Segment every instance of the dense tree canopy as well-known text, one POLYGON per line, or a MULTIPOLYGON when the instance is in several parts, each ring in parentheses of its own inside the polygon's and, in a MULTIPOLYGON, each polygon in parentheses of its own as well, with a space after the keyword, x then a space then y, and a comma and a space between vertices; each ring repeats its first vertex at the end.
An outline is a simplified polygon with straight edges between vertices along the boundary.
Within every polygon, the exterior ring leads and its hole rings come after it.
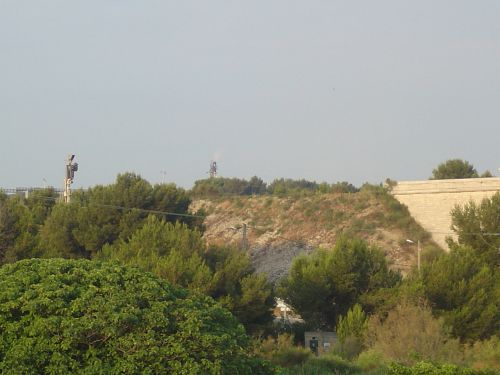
POLYGON ((150 216, 142 227, 132 235, 129 239, 116 241, 113 245, 105 245, 102 250, 97 254, 97 258, 107 260, 117 260, 124 264, 136 265, 144 270, 150 271, 174 284, 206 293, 219 301, 235 315, 251 333, 259 329, 271 320, 271 311, 274 304, 272 288, 264 275, 255 274, 248 255, 236 248, 211 246, 207 251, 199 231, 190 229, 187 225, 178 223, 172 224, 161 220, 154 216, 150 216))
MULTIPOLYGON (((322 327, 334 327, 340 315, 344 315, 357 302, 362 303, 367 300, 365 297, 381 288, 391 288, 401 279, 398 275, 389 270, 383 253, 378 249, 369 247, 367 243, 359 239, 349 239, 342 237, 338 241, 333 249, 329 251, 320 249, 308 256, 304 255, 295 258, 287 277, 282 280, 280 288, 280 293, 285 300, 293 306, 296 310, 307 322, 322 327)), ((373 307, 368 305, 364 307, 369 311, 373 307)))
POLYGON ((255 272, 248 255, 239 249, 231 247, 210 246, 205 253, 204 257, 208 266, 213 273, 212 288, 209 294, 232 312, 245 326, 249 332, 258 332, 268 323, 272 320, 272 309, 274 306, 274 296, 272 288, 265 275, 256 273, 255 272))
MULTIPOLYGON (((431 178, 436 180, 441 179, 454 179, 475 178, 479 177, 478 173, 474 166, 467 161, 460 159, 450 159, 440 164, 433 170, 433 174, 431 178)), ((491 172, 490 174, 487 170, 483 176, 484 177, 491 177, 491 172)))
POLYGON ((116 241, 113 245, 105 245, 101 252, 97 253, 96 258, 104 260, 117 260, 124 264, 135 265, 146 271, 150 271, 176 285, 206 292, 211 291, 212 273, 203 260, 205 245, 198 231, 189 229, 185 224, 177 223, 173 224, 159 219, 155 216, 151 215, 142 227, 133 234, 129 239, 116 241))
POLYGON ((172 287, 166 282, 148 273, 115 264, 83 260, 35 259, 4 265, 0 271, 0 372, 7 374, 38 373, 82 373, 93 374, 116 373, 126 374, 147 373, 174 373, 183 374, 212 373, 241 374, 266 373, 265 367, 246 353, 249 343, 243 329, 229 313, 209 298, 172 287))
POLYGON ((452 224, 452 228, 458 237, 458 241, 449 240, 450 247, 455 247, 459 245, 468 246, 474 251, 477 256, 483 259, 485 263, 500 265, 500 193, 497 193, 490 198, 484 199, 479 205, 471 201, 463 206, 457 206, 451 211, 452 224))
MULTIPOLYGON (((185 191, 172 184, 152 185, 136 174, 126 173, 118 176, 115 183, 107 186, 96 186, 86 191, 75 191, 71 204, 56 203, 54 190, 40 191, 27 198, 0 196, 0 264, 27 258, 85 258, 118 261, 123 264, 137 266, 146 271, 150 271, 176 285, 196 290, 216 298, 233 312, 250 332, 258 331, 271 320, 271 313, 274 303, 272 289, 265 276, 255 274, 247 255, 237 249, 213 247, 208 253, 200 231, 203 217, 190 217, 189 208, 190 200, 185 191)), ((259 184, 258 179, 252 179, 252 183, 259 184)))
POLYGON ((0 201, 0 263, 10 262, 27 257, 35 256, 36 252, 36 235, 38 228, 36 222, 34 213, 30 209, 23 201, 21 197, 15 197, 7 199, 5 196, 0 201))
POLYGON ((160 212, 176 213, 181 215, 188 214, 189 205, 191 201, 184 190, 172 184, 152 185, 138 175, 131 173, 119 174, 114 184, 103 186, 99 185, 85 191, 75 192, 71 205, 56 205, 40 230, 40 247, 43 253, 67 257, 93 257, 105 244, 111 244, 118 240, 128 239, 135 231, 142 227, 150 212, 159 212, 163 219, 172 223, 178 221, 183 222, 193 227, 199 227, 200 222, 195 218, 187 216, 174 216, 160 212))
POLYGON ((237 178, 226 178, 222 177, 205 179, 196 181, 190 193, 195 196, 209 196, 232 195, 260 195, 266 193, 266 185, 261 178, 255 176, 248 180, 237 178))
POLYGON ((451 250, 450 254, 443 254, 438 260, 423 268, 423 280, 426 296, 433 305, 436 312, 443 317, 455 336, 467 341, 487 338, 500 332, 500 273, 498 268, 489 266, 479 259, 471 248, 460 247, 451 250))
POLYGON ((287 195, 336 192, 337 193, 350 193, 358 191, 356 187, 346 181, 330 184, 325 182, 319 183, 302 179, 298 180, 287 178, 281 178, 273 180, 270 184, 266 184, 261 178, 254 176, 249 180, 234 178, 223 178, 225 177, 210 178, 196 181, 194 186, 190 192, 194 197, 209 197, 229 195, 260 195, 267 194, 281 196, 287 195))
POLYGON ((433 305, 436 311, 445 318, 445 322, 451 327, 453 334, 463 340, 468 341, 487 338, 500 332, 500 255, 500 192, 488 199, 484 199, 480 205, 470 202, 462 207, 458 206, 452 210, 452 228, 458 236, 458 241, 449 240, 450 250, 449 254, 443 254, 435 261, 424 267, 422 280, 424 284, 426 296, 433 305))

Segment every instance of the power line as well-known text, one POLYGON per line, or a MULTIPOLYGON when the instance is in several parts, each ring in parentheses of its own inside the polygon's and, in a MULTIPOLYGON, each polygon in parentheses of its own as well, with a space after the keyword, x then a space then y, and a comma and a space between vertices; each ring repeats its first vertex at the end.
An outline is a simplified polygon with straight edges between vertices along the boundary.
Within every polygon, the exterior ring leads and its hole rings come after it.
MULTIPOLYGON (((88 206, 82 205, 84 207, 94 206, 111 208, 115 209, 124 210, 134 210, 149 213, 183 217, 206 218, 206 216, 191 214, 186 214, 170 212, 166 211, 154 210, 150 210, 141 208, 120 206, 116 205, 112 205, 95 203, 90 203, 88 206)), ((500 232, 463 232, 459 234, 466 235, 491 236, 500 236, 500 232)), ((383 231, 388 229, 376 228, 356 228, 354 231, 360 232, 361 231, 371 232, 376 231, 383 231)), ((444 232, 424 230, 431 234, 458 235, 458 233, 452 232, 444 232)), ((275 235, 275 236, 283 239, 290 242, 303 243, 299 240, 294 240, 284 237, 280 235, 275 235)), ((61 198, 55 197, 38 197, 39 199, 52 200, 56 201, 61 198)), ((248 228, 257 229, 262 229, 254 226, 248 226, 248 228)))
POLYGON ((111 208, 121 210, 134 210, 142 212, 172 216, 187 217, 204 218, 205 216, 200 215, 188 214, 176 213, 164 211, 155 210, 151 210, 139 208, 133 208, 121 206, 102 204, 98 204, 92 203, 88 206, 95 206, 111 208))
MULTIPOLYGON (((86 205, 80 204, 83 207, 90 207, 92 206, 110 208, 120 210, 133 210, 148 213, 164 215, 171 216, 188 217, 201 218, 205 218, 205 216, 192 214, 187 214, 170 212, 166 211, 154 210, 132 207, 128 207, 116 205, 103 204, 95 203, 90 203, 86 205)), ((39 197, 42 199, 55 201, 60 199, 55 197, 39 197)))

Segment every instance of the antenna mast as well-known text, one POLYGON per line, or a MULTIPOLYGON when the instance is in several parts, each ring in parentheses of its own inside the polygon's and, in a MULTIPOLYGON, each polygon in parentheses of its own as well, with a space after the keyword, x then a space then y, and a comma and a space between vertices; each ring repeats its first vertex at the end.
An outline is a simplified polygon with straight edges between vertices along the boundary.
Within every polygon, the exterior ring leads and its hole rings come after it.
POLYGON ((214 178, 217 177, 217 163, 216 161, 212 161, 210 165, 210 169, 209 172, 210 178, 214 178))

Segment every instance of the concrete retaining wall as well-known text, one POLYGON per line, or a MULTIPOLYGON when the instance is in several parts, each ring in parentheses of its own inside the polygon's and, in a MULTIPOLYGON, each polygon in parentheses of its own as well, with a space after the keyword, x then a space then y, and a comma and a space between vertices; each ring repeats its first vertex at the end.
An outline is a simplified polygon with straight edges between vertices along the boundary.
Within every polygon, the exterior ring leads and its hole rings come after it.
POLYGON ((472 200, 479 203, 485 198, 489 198, 495 193, 500 191, 500 178, 488 178, 416 181, 402 181, 392 188, 392 194, 398 201, 407 206, 411 214, 422 227, 431 233, 434 240, 447 251, 448 248, 444 239, 448 236, 453 236, 451 229, 451 219, 450 212, 455 205, 460 205, 462 206, 472 200))

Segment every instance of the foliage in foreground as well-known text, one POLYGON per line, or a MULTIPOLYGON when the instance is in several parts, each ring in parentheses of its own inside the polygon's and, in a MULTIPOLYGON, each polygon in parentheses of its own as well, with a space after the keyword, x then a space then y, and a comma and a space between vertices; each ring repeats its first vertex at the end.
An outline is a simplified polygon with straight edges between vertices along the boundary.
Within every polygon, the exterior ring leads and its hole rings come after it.
POLYGON ((457 366, 450 364, 437 365, 427 362, 420 362, 410 367, 395 363, 390 364, 387 370, 387 375, 495 375, 496 372, 492 370, 476 370, 457 366))
POLYGON ((364 368, 358 363, 352 363, 334 355, 329 355, 317 358, 313 358, 299 366, 296 366, 282 370, 282 374, 287 375, 494 375, 498 373, 493 370, 480 370, 449 364, 437 365, 430 362, 420 362, 412 366, 407 366, 394 362, 387 365, 382 365, 371 368, 364 368))
POLYGON ((229 374, 248 373, 269 373, 270 369, 263 362, 248 355, 249 342, 243 328, 230 313, 216 304, 212 299, 177 288, 151 274, 112 263, 78 260, 51 259, 47 260, 33 259, 5 265, 0 270, 0 372, 8 374, 35 373, 120 373, 125 374, 146 373, 225 373, 229 374))
POLYGON ((207 249, 199 231, 191 229, 184 224, 172 224, 161 220, 154 216, 150 216, 142 227, 126 240, 120 240, 111 245, 106 245, 96 256, 102 260, 115 260, 127 265, 134 265, 146 271, 150 271, 173 284, 202 292, 214 298, 233 313, 246 328, 248 332, 254 332, 262 329, 272 318, 271 312, 274 305, 272 288, 264 275, 255 273, 247 254, 235 248, 211 247, 207 249))

